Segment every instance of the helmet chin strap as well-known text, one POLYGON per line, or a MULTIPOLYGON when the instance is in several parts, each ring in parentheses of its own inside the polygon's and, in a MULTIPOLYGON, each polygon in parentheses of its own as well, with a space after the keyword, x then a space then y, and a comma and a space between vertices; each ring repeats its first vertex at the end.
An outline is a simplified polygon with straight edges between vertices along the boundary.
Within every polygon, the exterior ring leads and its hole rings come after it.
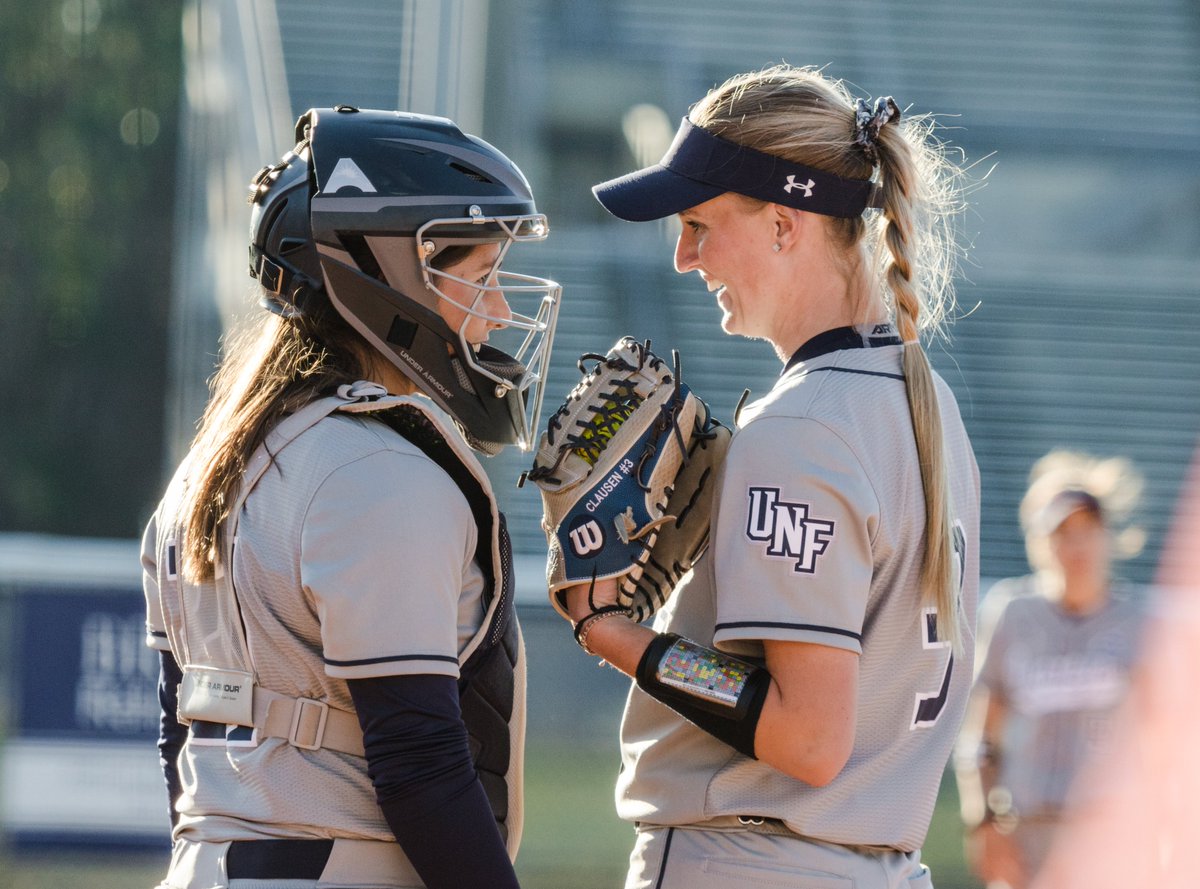
POLYGON ((464 426, 460 422, 459 428, 468 444, 472 449, 488 456, 495 456, 503 450, 505 445, 501 443, 489 442, 483 441, 475 436, 464 426))
MULTIPOLYGON (((494 394, 497 398, 506 400, 515 399, 521 402, 520 408, 527 408, 531 386, 529 369, 523 363, 503 352, 481 343, 480 350, 475 356, 476 363, 489 372, 505 380, 505 384, 497 383, 494 394)), ((533 418, 526 409, 516 410, 517 415, 523 419, 521 425, 527 427, 518 430, 520 438, 524 440, 525 448, 532 445, 532 438, 537 432, 527 426, 533 418)), ((480 442, 476 439, 471 445, 491 455, 495 453, 487 442, 480 442)), ((503 445, 496 445, 497 449, 503 445)))

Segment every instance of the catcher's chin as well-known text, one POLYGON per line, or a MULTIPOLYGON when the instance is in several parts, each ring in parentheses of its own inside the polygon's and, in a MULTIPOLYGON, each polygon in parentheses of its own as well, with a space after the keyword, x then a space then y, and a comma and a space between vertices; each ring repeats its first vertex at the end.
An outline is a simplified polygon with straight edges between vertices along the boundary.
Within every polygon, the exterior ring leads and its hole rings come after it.
POLYGON ((595 609, 589 605, 589 596, 596 606, 615 604, 618 600, 618 592, 619 578, 609 578, 591 583, 575 585, 561 589, 557 594, 565 604, 566 609, 573 622, 577 622, 592 613, 595 609))

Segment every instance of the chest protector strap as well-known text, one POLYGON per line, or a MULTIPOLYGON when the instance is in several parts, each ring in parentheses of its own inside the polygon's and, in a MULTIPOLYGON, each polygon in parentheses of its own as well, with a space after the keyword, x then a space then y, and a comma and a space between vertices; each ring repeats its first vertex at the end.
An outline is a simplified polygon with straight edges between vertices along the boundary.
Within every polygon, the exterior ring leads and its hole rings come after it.
MULTIPOLYGON (((159 582, 168 639, 182 670, 177 716, 184 722, 197 721, 266 729, 267 703, 255 703, 256 676, 251 659, 231 573, 239 520, 246 498, 283 448, 326 416, 361 395, 350 387, 343 387, 345 393, 315 401, 279 422, 247 462, 241 485, 222 529, 220 551, 215 555, 213 580, 194 585, 185 581, 181 572, 176 572, 175 538, 178 529, 166 530, 168 539, 159 541, 159 572, 166 571, 168 583, 159 582)), ((167 500, 178 502, 187 484, 187 471, 183 466, 168 491, 167 500)), ((284 719, 278 715, 272 724, 284 719)))

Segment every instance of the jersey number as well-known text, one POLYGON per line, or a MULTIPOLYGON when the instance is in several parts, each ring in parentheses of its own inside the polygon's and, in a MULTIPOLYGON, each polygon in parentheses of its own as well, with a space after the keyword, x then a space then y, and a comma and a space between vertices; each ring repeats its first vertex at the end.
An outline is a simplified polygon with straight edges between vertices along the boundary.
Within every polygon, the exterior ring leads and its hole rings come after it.
MULTIPOLYGON (((954 661, 953 652, 949 651, 942 680, 937 692, 917 695, 911 729, 932 727, 939 718, 948 698, 954 661)), ((946 641, 940 641, 937 636, 937 609, 931 607, 923 610, 922 647, 926 650, 951 648, 950 643, 946 641)), ((961 525, 956 523, 953 530, 954 549, 959 569, 959 593, 961 593, 966 568, 965 535, 961 525)))

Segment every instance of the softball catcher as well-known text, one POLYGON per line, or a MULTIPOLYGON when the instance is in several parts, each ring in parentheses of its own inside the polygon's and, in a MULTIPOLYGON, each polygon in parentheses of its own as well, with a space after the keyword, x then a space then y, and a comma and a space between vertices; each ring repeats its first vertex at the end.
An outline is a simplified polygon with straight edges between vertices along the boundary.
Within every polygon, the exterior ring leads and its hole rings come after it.
MULTIPOLYGON (((618 814, 638 827, 626 888, 685 889, 773 885, 853 885, 861 889, 931 886, 919 854, 970 687, 978 577, 979 484, 974 457, 951 391, 931 370, 918 340, 918 328, 935 326, 952 299, 945 271, 954 246, 939 226, 956 208, 955 177, 920 120, 902 122, 895 101, 854 102, 842 86, 815 71, 784 66, 734 77, 695 105, 661 163, 594 188, 598 200, 617 217, 640 222, 679 214, 676 270, 698 272, 722 309, 725 332, 771 342, 784 368, 773 390, 740 411, 732 437, 714 463, 706 530, 690 570, 673 582, 650 627, 636 587, 685 486, 672 480, 699 429, 691 395, 678 378, 639 381, 637 407, 652 407, 645 419, 613 397, 597 399, 591 407, 621 417, 621 427, 576 425, 569 440, 551 420, 530 476, 543 485, 552 602, 573 621, 580 645, 635 679, 621 724, 622 766, 616 790, 618 814), (581 495, 563 501, 561 465, 582 461, 604 469, 575 483, 581 495), (640 466, 635 485, 612 477, 613 466, 640 466)), ((623 381, 638 364, 619 343, 613 358, 623 381)))
POLYGON ((197 438, 146 529, 143 552, 149 643, 163 655, 161 756, 172 803, 173 858, 163 887, 516 887, 512 863, 521 835, 525 678, 521 636, 513 606, 512 562, 506 526, 476 455, 531 442, 558 308, 556 283, 500 270, 513 243, 544 238, 548 228, 519 169, 499 151, 442 118, 342 107, 310 110, 299 119, 295 148, 251 181, 250 270, 267 311, 249 338, 229 346, 197 438))

